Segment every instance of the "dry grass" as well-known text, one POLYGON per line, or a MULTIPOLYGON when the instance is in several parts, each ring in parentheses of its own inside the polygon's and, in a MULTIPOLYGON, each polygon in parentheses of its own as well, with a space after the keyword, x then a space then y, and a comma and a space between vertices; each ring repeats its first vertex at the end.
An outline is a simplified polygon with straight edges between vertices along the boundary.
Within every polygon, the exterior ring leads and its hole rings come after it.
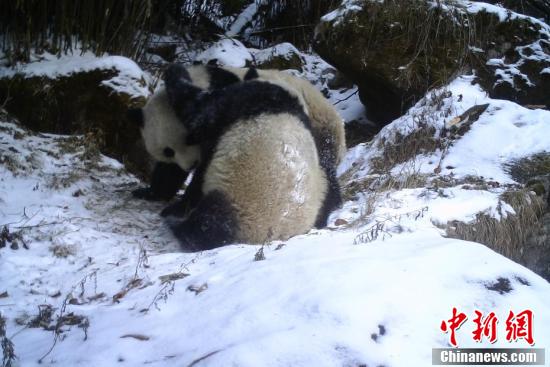
POLYGON ((428 179, 428 176, 412 171, 414 172, 403 172, 403 174, 396 176, 390 174, 380 175, 374 174, 358 179, 352 180, 348 183, 342 186, 342 196, 344 201, 352 200, 356 198, 359 193, 371 193, 369 194, 380 193, 396 190, 425 187, 428 179))
POLYGON ((409 161, 420 154, 425 154, 433 152, 441 147, 441 140, 436 137, 436 130, 433 126, 420 125, 413 133, 405 136, 398 132, 396 133, 394 138, 391 142, 384 139, 380 140, 381 155, 371 159, 372 172, 381 173, 387 172, 397 165, 409 161))
POLYGON ((475 222, 470 223, 466 223, 455 221, 448 223, 446 230, 449 237, 456 238, 481 243, 486 245, 503 255, 515 261, 521 261, 523 248, 528 238, 540 225, 540 219, 544 212, 545 204, 541 197, 537 196, 531 192, 526 190, 510 190, 502 194, 500 199, 514 208, 515 214, 509 214, 499 220, 483 213, 477 214, 475 222))
POLYGON ((401 233, 406 230, 400 223, 403 218, 415 220, 422 219, 429 208, 425 207, 421 209, 377 220, 373 224, 356 236, 354 240, 354 245, 369 243, 374 241, 380 238, 384 240, 388 237, 392 237, 392 234, 401 233))
POLYGON ((70 256, 74 256, 76 255, 76 251, 75 246, 71 245, 52 244, 49 248, 49 250, 55 257, 60 258, 67 258, 70 256))
POLYGON ((2 359, 2 367, 10 367, 14 366, 14 363, 17 358, 15 352, 14 343, 7 337, 6 330, 6 320, 0 313, 0 344, 2 347, 3 356, 2 359))
POLYGON ((416 156, 432 153, 439 149, 443 150, 449 143, 445 137, 445 131, 438 132, 436 128, 438 121, 448 117, 452 114, 452 103, 444 103, 453 95, 448 91, 444 89, 432 92, 421 100, 418 105, 419 109, 414 111, 410 117, 411 132, 404 136, 400 131, 396 131, 388 138, 381 138, 378 142, 376 147, 382 154, 371 158, 370 164, 372 172, 383 174, 388 172, 397 165, 407 162, 414 166, 414 160, 416 156))

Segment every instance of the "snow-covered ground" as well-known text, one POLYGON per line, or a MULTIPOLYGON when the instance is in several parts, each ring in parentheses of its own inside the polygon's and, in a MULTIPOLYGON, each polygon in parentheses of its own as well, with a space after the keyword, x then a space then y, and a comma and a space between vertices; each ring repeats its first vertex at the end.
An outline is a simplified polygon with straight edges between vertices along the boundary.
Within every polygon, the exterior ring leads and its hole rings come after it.
MULTIPOLYGON (((423 188, 392 190, 373 195, 362 191, 331 217, 331 227, 264 246, 238 244, 202 253, 183 253, 157 214, 164 205, 132 199, 130 191, 139 183, 114 160, 96 156, 86 137, 67 137, 27 132, 14 122, 0 122, 0 227, 9 230, 5 247, 0 248, 0 312, 7 321, 7 337, 13 341, 18 365, 97 366, 125 365, 184 366, 430 366, 432 348, 449 346, 449 336, 440 330, 440 323, 451 318, 453 306, 470 317, 457 334, 460 347, 530 347, 523 339, 511 345, 505 338, 504 322, 510 310, 518 313, 526 309, 533 310, 535 347, 550 347, 550 284, 532 272, 479 244, 446 238, 436 224, 455 219, 469 221, 481 210, 498 217, 514 210, 498 204, 500 191, 468 190, 454 186, 437 193, 423 188), (499 340, 494 344, 472 341, 474 310, 499 316, 499 340)), ((442 159, 440 176, 484 173, 493 180, 509 183, 511 179, 502 168, 504 162, 540 151, 550 151, 550 138, 545 134, 550 115, 549 111, 528 110, 510 102, 490 100, 465 77, 452 82, 440 106, 447 113, 434 112, 432 122, 437 131, 473 105, 489 103, 489 107, 464 135, 441 151, 413 158, 420 174, 433 174, 433 167, 442 159)), ((339 172, 355 181, 369 174, 370 159, 380 153, 377 142, 399 131, 405 134, 415 129, 414 120, 423 106, 421 102, 402 118, 385 128, 373 142, 351 149, 339 172)), ((360 110, 359 106, 350 99, 348 108, 360 110)))
MULTIPOLYGON (((50 365, 67 366, 155 365, 160 366, 430 366, 432 348, 449 346, 449 336, 440 330, 441 321, 451 318, 453 306, 470 317, 457 336, 460 347, 530 347, 524 340, 509 344, 504 328, 509 311, 533 310, 535 347, 550 347, 550 284, 539 276, 479 244, 447 238, 442 227, 452 220, 471 222, 479 212, 500 219, 514 214, 514 209, 499 198, 509 185, 516 184, 503 167, 512 161, 541 152, 550 152, 549 111, 527 109, 508 101, 492 100, 468 77, 459 77, 445 88, 431 92, 404 116, 385 127, 372 141, 350 149, 338 171, 346 191, 351 183, 385 179, 404 180, 414 175, 423 177, 427 185, 395 185, 384 190, 373 190, 367 185, 350 196, 342 209, 331 215, 329 228, 262 246, 238 244, 202 253, 183 253, 158 214, 165 204, 135 200, 129 193, 140 183, 117 162, 98 154, 92 141, 84 136, 59 136, 29 132, 5 115, 0 118, 0 313, 7 322, 7 336, 14 344, 18 366, 50 365), (423 128, 442 144, 425 154, 414 154, 382 175, 373 173, 375 159, 384 154, 384 147, 423 128), (494 344, 472 341, 474 310, 499 316, 499 340, 494 344), (441 178, 465 179, 470 176, 498 183, 485 189, 473 189, 464 183, 435 190, 427 184, 441 178), (471 122, 460 118, 470 107, 488 105, 477 121, 459 135, 453 131, 471 122)), ((95 58, 85 55, 57 59, 48 56, 16 70, 30 76, 54 76, 101 67, 120 70, 112 89, 146 97, 148 77, 135 64, 118 57, 95 58)), ((303 54, 303 71, 288 71, 308 79, 326 93, 346 122, 366 119, 355 86, 330 91, 327 81, 332 67, 315 55, 303 54)), ((216 57, 224 65, 243 66, 261 53, 226 38, 196 56, 204 62, 216 57)))

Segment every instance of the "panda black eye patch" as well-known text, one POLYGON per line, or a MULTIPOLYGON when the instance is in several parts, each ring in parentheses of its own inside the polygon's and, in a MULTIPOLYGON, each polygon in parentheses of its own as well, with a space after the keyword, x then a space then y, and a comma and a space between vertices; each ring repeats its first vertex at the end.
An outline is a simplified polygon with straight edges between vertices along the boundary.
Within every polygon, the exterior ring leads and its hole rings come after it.
POLYGON ((174 150, 168 147, 166 147, 165 149, 164 147, 163 153, 165 157, 170 158, 174 157, 175 153, 174 150))

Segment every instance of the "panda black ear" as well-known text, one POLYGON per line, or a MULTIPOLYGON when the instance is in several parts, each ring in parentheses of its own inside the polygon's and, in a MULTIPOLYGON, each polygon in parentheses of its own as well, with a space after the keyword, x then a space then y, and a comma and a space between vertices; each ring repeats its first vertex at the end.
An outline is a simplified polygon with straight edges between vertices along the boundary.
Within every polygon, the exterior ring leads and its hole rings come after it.
POLYGON ((174 109, 175 109, 177 114, 180 110, 185 102, 194 101, 201 92, 201 89, 193 85, 192 84, 189 74, 185 66, 178 64, 171 64, 166 70, 164 76, 165 87, 169 101, 174 109))
POLYGON ((131 108, 127 110, 127 119, 135 125, 136 125, 141 128, 144 126, 144 119, 143 110, 140 108, 131 108))
POLYGON ((254 67, 250 67, 246 73, 244 77, 245 82, 246 81, 255 79, 259 78, 259 75, 256 68, 254 67))
POLYGON ((169 65, 164 74, 164 81, 167 86, 172 86, 178 83, 183 82, 189 83, 191 80, 189 73, 184 65, 180 64, 172 63, 174 64, 169 65))

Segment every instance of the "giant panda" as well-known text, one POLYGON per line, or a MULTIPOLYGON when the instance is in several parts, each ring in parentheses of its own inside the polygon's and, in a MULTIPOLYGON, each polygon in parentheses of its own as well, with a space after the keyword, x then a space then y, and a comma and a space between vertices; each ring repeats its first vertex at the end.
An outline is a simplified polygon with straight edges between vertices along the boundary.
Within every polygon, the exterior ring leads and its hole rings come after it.
MULTIPOLYGON (((330 102, 309 82, 293 75, 276 70, 262 70, 250 68, 219 67, 211 65, 194 65, 181 68, 180 72, 185 72, 189 83, 204 91, 220 89, 232 84, 250 80, 267 81, 273 83, 277 83, 300 99, 305 105, 305 109, 311 121, 311 130, 318 147, 319 154, 326 166, 334 166, 334 170, 341 162, 346 151, 344 126, 342 120, 330 102)), ((135 190, 133 196, 151 200, 167 200, 173 197, 179 189, 185 179, 186 175, 177 165, 169 164, 157 159, 149 187, 135 190)), ((170 124, 166 124, 164 128, 170 131, 170 124)), ((156 127, 161 128, 161 124, 157 124, 156 127)), ((165 214, 170 212, 165 210, 165 214)))
POLYGON ((204 250, 235 242, 246 243, 262 243, 269 240, 284 239, 307 232, 314 226, 324 226, 329 213, 340 203, 340 193, 334 170, 323 165, 318 153, 318 148, 312 134, 310 120, 305 112, 305 103, 280 82, 250 81, 230 84, 224 88, 206 91, 192 84, 187 71, 179 65, 173 65, 165 72, 165 87, 156 92, 143 109, 134 113, 134 118, 139 122, 147 150, 155 159, 166 164, 176 164, 184 173, 194 169, 194 176, 183 197, 189 213, 171 228, 186 249, 204 250))

